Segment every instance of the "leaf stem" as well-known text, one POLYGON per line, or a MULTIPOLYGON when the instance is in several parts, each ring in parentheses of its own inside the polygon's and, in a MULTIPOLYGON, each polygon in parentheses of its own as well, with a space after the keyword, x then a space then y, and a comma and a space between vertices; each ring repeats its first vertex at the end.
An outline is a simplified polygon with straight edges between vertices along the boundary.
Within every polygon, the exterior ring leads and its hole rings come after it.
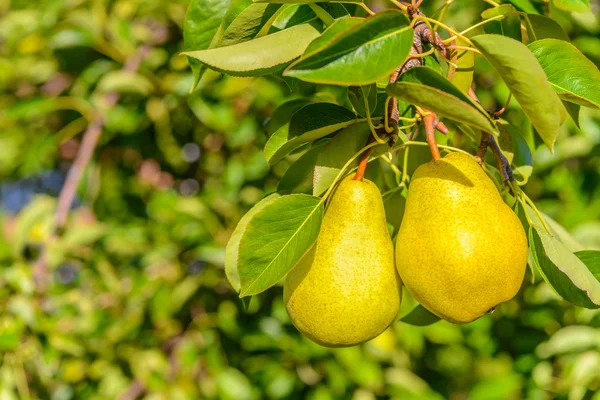
POLYGON ((376 15, 376 13, 371 10, 365 3, 362 2, 358 4, 366 11, 366 12, 372 16, 376 15))
POLYGON ((387 164, 388 164, 391 169, 394 173, 395 174, 396 182, 398 186, 401 185, 403 173, 393 162, 387 155, 382 155, 380 158, 387 164))
POLYGON ((483 0, 484 2, 489 4, 495 7, 499 7, 501 5, 492 0, 483 0))
POLYGON ((470 47, 466 46, 454 45, 450 45, 445 48, 459 50, 471 51, 478 54, 481 54, 481 52, 477 49, 470 47))
POLYGON ((476 24, 461 32, 460 35, 465 35, 466 33, 495 20, 503 19, 506 16, 504 15, 500 15, 493 17, 481 22, 476 24))
MULTIPOLYGON (((370 129, 373 136, 377 143, 384 144, 387 142, 378 135, 374 126, 371 119, 371 114, 367 97, 362 89, 361 90, 361 94, 363 98, 366 114, 367 121, 370 129)), ((387 122, 387 117, 386 120, 387 122)))
POLYGON ((465 37, 460 33, 454 29, 443 23, 437 20, 423 16, 419 15, 414 17, 413 21, 418 20, 422 20, 429 24, 431 22, 438 25, 449 32, 455 36, 447 39, 442 42, 444 43, 451 42, 458 37, 468 43, 472 45, 472 42, 466 37, 465 37))
POLYGON ((318 17, 325 25, 329 26, 335 22, 335 19, 324 9, 318 5, 310 2, 309 6, 318 17))
POLYGON ((407 12, 407 7, 406 5, 401 3, 396 0, 390 0, 394 5, 403 11, 407 12))

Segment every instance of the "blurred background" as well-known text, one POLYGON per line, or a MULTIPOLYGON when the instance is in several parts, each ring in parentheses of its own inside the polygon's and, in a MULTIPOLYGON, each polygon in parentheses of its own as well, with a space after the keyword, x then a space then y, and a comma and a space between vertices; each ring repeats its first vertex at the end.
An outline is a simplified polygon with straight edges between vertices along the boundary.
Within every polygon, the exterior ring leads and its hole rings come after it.
MULTIPOLYGON (((327 350, 302 337, 291 324, 282 301, 281 286, 254 297, 247 312, 227 282, 223 270, 225 244, 241 216, 266 194, 273 192, 293 157, 270 168, 261 153, 267 137, 263 127, 277 106, 298 96, 344 104, 345 89, 297 84, 291 88, 278 78, 234 78, 206 72, 197 90, 190 94, 193 78, 186 58, 177 54, 184 49, 182 31, 188 0, 0 0, 0 257, 0 399, 122 399, 379 399, 600 399, 600 312, 573 307, 557 296, 539 277, 528 275, 518 296, 476 322, 461 327, 443 321, 423 328, 397 323, 372 342, 352 348, 327 350), (50 242, 57 198, 85 131, 98 111, 105 113, 105 123, 94 156, 86 169, 63 234, 50 242), (44 294, 35 290, 34 270, 43 257, 50 278, 44 294), (123 64, 144 49, 145 55, 137 72, 123 70, 123 64), (105 106, 112 92, 121 94, 115 106, 105 106)), ((507 114, 531 149, 535 169, 525 189, 542 210, 565 227, 579 248, 600 249, 600 112, 582 108, 578 128, 571 120, 563 126, 553 157, 534 136, 513 102, 507 114)), ((596 63, 600 63, 600 26, 597 3, 586 13, 570 13, 533 1, 539 12, 551 12, 578 48, 596 63)), ((488 64, 477 60, 475 82, 480 101, 490 109, 500 109, 508 92, 488 64)), ((462 30, 470 26, 489 5, 477 0, 460 0, 451 5, 444 20, 462 30)), ((429 16, 445 2, 425 0, 424 10, 429 16)), ((406 314, 416 303, 406 297, 400 313, 406 314)), ((383 2, 370 3, 375 10, 388 6, 383 2)))

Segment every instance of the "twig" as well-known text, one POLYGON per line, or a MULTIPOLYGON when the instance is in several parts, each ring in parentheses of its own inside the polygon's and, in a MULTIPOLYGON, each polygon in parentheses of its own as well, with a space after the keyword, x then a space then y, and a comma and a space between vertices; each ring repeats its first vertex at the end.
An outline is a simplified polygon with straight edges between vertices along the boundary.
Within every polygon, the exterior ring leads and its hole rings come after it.
MULTIPOLYGON (((489 133, 481 130, 482 136, 481 141, 477 151, 477 156, 479 164, 482 165, 486 150, 490 148, 495 158, 501 174, 503 182, 512 182, 514 178, 512 169, 506 157, 502 154, 501 150, 494 137, 489 133)), ((473 89, 471 87, 468 93, 471 98, 477 102, 480 103, 480 102, 473 89)))
MULTIPOLYGON (((55 217, 55 224, 54 231, 50 236, 34 268, 34 278, 38 291, 44 291, 48 278, 48 266, 47 253, 46 249, 48 245, 55 241, 57 235, 61 234, 67 221, 69 212, 72 206, 78 186, 81 180, 83 174, 93 155, 105 123, 104 115, 98 112, 90 125, 83 134, 82 142, 75 159, 69 170, 64 184, 59 195, 55 217)), ((138 70, 142 61, 146 56, 150 49, 150 44, 145 44, 140 48, 138 52, 125 62, 123 70, 127 72, 134 72, 138 70)), ((104 98, 104 104, 107 111, 115 106, 121 95, 117 92, 108 92, 104 98)))
POLYGON ((138 398, 140 396, 145 393, 146 390, 144 386, 139 381, 135 380, 134 380, 127 390, 123 393, 116 399, 121 400, 134 400, 138 398))

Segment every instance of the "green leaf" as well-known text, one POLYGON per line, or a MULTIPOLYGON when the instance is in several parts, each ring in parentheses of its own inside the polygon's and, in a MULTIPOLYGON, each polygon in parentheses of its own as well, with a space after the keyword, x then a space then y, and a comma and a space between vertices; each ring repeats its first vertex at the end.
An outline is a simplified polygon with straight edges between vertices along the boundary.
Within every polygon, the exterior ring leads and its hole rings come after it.
POLYGON ((596 250, 585 250, 574 253, 586 266, 590 271, 595 278, 600 282, 600 251, 596 250))
POLYGON ((239 292, 241 287, 238 269, 239 249, 240 241, 246 230, 248 224, 255 214, 262 210, 265 206, 281 196, 277 192, 266 197, 260 201, 242 217, 238 223, 227 244, 225 251, 225 271, 227 279, 235 291, 239 292))
POLYGON ((360 86, 374 83, 390 74, 403 63, 409 52, 413 42, 413 31, 408 25, 408 21, 403 13, 395 11, 384 11, 360 24, 337 35, 327 45, 309 53, 305 53, 301 58, 286 69, 284 75, 315 83, 332 84, 346 86, 351 85, 360 86))
POLYGON ((566 11, 581 12, 589 11, 590 7, 589 0, 553 0, 554 5, 558 8, 566 11))
POLYGON ((562 100, 564 106, 567 111, 571 117, 572 120, 578 128, 579 126, 580 128, 579 117, 581 106, 578 104, 573 103, 563 100, 562 100))
POLYGON ((347 17, 345 18, 341 18, 337 20, 326 29, 319 37, 309 44, 304 54, 304 56, 318 52, 324 49, 334 41, 341 37, 344 33, 361 24, 366 20, 365 18, 355 17, 347 17))
POLYGON ((290 121, 294 113, 303 107, 310 103, 310 101, 304 98, 299 98, 288 101, 282 104, 275 109, 272 116, 265 125, 265 130, 269 136, 270 136, 284 125, 290 121))
POLYGON ((500 15, 504 15, 504 18, 497 20, 491 21, 484 25, 483 28, 486 33, 503 35, 514 39, 520 41, 522 40, 521 33, 521 22, 520 17, 514 7, 509 4, 503 4, 498 7, 488 9, 482 12, 481 16, 484 20, 492 18, 500 15))
POLYGON ((540 14, 537 10, 533 5, 530 0, 510 0, 510 4, 511 3, 517 8, 527 13, 536 14, 540 14))
POLYGON ((239 250, 238 268, 241 285, 240 297, 257 294, 267 289, 275 284, 285 276, 311 247, 316 240, 319 232, 324 210, 323 203, 319 198, 302 194, 294 194, 277 198, 255 214, 248 223, 240 241, 239 250))
POLYGON ((269 74, 278 70, 302 54, 309 43, 319 35, 318 30, 309 24, 302 24, 266 36, 230 46, 205 50, 184 52, 183 54, 198 60, 215 70, 237 76, 257 76, 269 74))
MULTIPOLYGON (((218 31, 222 20, 231 2, 227 0, 191 0, 189 4, 184 22, 183 33, 185 50, 204 50, 209 48, 214 38, 218 31)), ((194 77, 194 82, 193 89, 197 86, 202 74, 202 64, 192 58, 188 58, 194 77)))
POLYGON ((283 175, 279 183, 277 190, 280 192, 291 192, 310 178, 312 174, 319 155, 323 149, 325 144, 323 143, 314 146, 307 151, 290 166, 283 175))
POLYGON ((529 40, 531 42, 548 38, 553 38, 569 42, 569 37, 560 25, 552 19, 548 17, 536 14, 527 14, 526 22, 525 25, 527 29, 529 40))
POLYGON ((425 326, 430 325, 440 320, 440 318, 425 308, 421 305, 419 305, 410 312, 402 318, 399 320, 410 325, 419 326, 425 326))
POLYGON ((297 25, 308 22, 316 18, 316 15, 309 5, 301 5, 297 4, 295 5, 288 5, 283 7, 280 12, 278 12, 276 17, 272 24, 271 28, 269 29, 269 33, 271 33, 297 25))
MULTIPOLYGON (((318 157, 314 171, 313 182, 313 195, 318 196, 322 195, 334 182, 341 169, 356 152, 366 145, 368 139, 371 134, 368 124, 363 122, 349 126, 340 131, 325 147, 318 157)), ((358 164, 357 160, 348 168, 355 168, 358 164)))
POLYGON ((407 193, 406 190, 399 189, 394 192, 388 195, 383 198, 386 215, 386 220, 394 229, 391 236, 395 236, 398 233, 404 214, 407 193))
POLYGON ((328 45, 340 34, 358 25, 362 24, 365 20, 364 18, 354 17, 348 17, 337 20, 332 24, 317 38, 310 43, 305 52, 307 54, 314 53, 324 48, 328 45))
MULTIPOLYGON (((276 4, 254 4, 250 3, 247 7, 240 11, 230 23, 223 30, 220 36, 219 47, 229 46, 253 39, 259 32, 263 26, 269 22, 274 16, 281 6, 276 4)), ((230 18, 230 15, 225 16, 230 18)))
MULTIPOLYGON (((542 217, 550 229, 552 235, 556 237, 569 251, 573 252, 580 251, 584 249, 582 245, 574 239, 570 233, 556 221, 544 213, 540 213, 542 217)), ((539 230, 543 230, 543 225, 533 208, 527 205, 527 212, 530 217, 534 226, 539 230)))
POLYGON ((265 146, 264 152, 266 160, 271 164, 276 163, 292 151, 305 144, 330 134, 338 130, 356 122, 356 117, 354 113, 343 107, 330 103, 314 103, 306 106, 297 111, 292 117, 290 123, 283 126, 273 134, 265 146))
POLYGON ((443 117, 467 124, 491 133, 498 135, 495 125, 487 113, 476 103, 444 77, 428 67, 414 67, 402 74, 400 80, 387 86, 387 93, 409 103, 417 105, 434 112, 443 117))
POLYGON ((375 83, 371 85, 358 87, 356 86, 351 86, 348 91, 348 95, 351 102, 355 110, 360 116, 364 117, 368 116, 365 107, 365 99, 366 97, 369 107, 370 115, 373 115, 374 110, 376 110, 377 106, 377 87, 375 83))
POLYGON ((600 108, 600 72, 595 64, 584 56, 576 47, 567 42, 555 39, 543 39, 532 43, 528 46, 544 70, 552 87, 559 95, 561 99, 584 106, 596 108, 600 108))
POLYGON ((479 35, 471 39, 474 44, 490 62, 499 73, 545 143, 552 153, 555 140, 559 132, 559 128, 566 117, 566 112, 560 100, 551 87, 543 70, 536 58, 526 46, 515 40, 499 35, 479 35))
MULTIPOLYGON (((471 51, 463 50, 457 50, 457 54, 455 63, 457 67, 451 78, 451 83, 464 93, 468 93, 468 92, 472 85, 474 69, 475 53, 471 51)), ((457 45, 465 46, 466 42, 462 41, 461 39, 457 39, 457 45)))
POLYGON ((578 306, 593 309, 600 307, 600 283, 582 261, 565 247, 564 243, 535 226, 529 228, 529 235, 530 247, 536 267, 544 278, 557 293, 568 301, 578 306))

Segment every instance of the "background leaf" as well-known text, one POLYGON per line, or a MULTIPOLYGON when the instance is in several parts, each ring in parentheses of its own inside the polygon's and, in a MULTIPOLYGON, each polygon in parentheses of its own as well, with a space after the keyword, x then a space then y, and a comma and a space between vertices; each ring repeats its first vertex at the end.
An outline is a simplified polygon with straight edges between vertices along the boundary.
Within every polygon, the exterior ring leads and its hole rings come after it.
POLYGON ((336 35, 334 40, 327 45, 311 53, 307 53, 287 69, 283 74, 310 82, 326 84, 361 86, 374 83, 390 74, 402 64, 409 52, 413 38, 413 31, 408 26, 408 21, 402 13, 394 11, 380 13, 361 24, 336 35))
POLYGON ((240 241, 239 249, 238 268, 241 285, 240 297, 257 294, 271 287, 284 277, 310 248, 317 239, 323 214, 323 204, 319 198, 301 194, 294 194, 280 197, 269 203, 254 215, 248 223, 240 241))
POLYGON ((595 64, 588 59, 574 46, 570 43, 555 39, 545 39, 534 42, 528 46, 537 59, 544 70, 550 83, 561 99, 584 106, 600 108, 600 72, 595 64))
POLYGON ((530 0, 510 0, 510 4, 511 3, 518 9, 527 13, 535 14, 539 14, 537 10, 530 0))
POLYGON ((509 88, 514 97, 519 103, 548 148, 552 151, 560 126, 566 117, 565 109, 548 82, 545 74, 539 63, 526 46, 521 43, 509 38, 497 35, 480 35, 471 39, 475 45, 491 63, 498 72, 509 88))
POLYGON ((196 51, 190 51, 181 53, 198 60, 212 69, 232 75, 241 76, 254 76, 265 75, 278 70, 302 54, 310 42, 320 34, 311 24, 301 24, 267 36, 225 47, 196 51))
POLYGON ((552 0, 555 6, 560 9, 567 11, 582 12, 590 10, 589 0, 552 0))

